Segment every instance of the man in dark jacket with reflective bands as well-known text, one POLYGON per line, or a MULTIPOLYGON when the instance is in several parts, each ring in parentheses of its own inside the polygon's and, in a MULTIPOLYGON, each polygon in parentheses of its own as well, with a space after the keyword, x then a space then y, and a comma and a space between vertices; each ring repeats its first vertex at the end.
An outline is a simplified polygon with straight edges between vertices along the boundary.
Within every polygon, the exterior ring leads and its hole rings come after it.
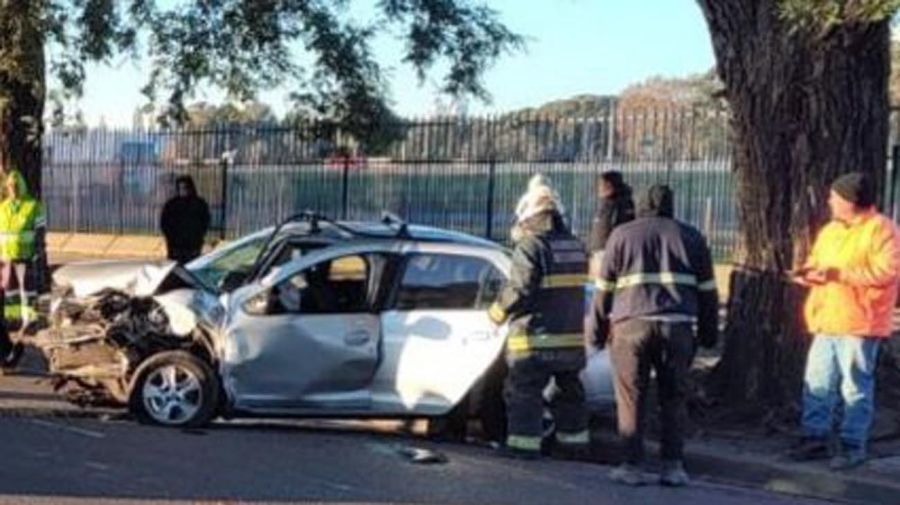
POLYGON ((537 176, 529 185, 529 189, 517 207, 517 221, 512 233, 515 244, 511 274, 497 301, 489 310, 490 319, 498 325, 508 322, 507 359, 509 370, 504 393, 507 406, 508 430, 505 451, 510 456, 532 458, 540 456, 543 430, 542 416, 544 409, 543 391, 553 377, 559 390, 551 406, 556 424, 556 442, 560 452, 567 456, 575 456, 586 452, 589 442, 583 388, 578 375, 585 365, 583 334, 584 283, 586 279, 587 258, 584 246, 569 230, 563 220, 563 209, 556 193, 546 180, 537 176))
POLYGON ((604 347, 609 333, 619 429, 627 461, 609 474, 613 480, 630 485, 646 484, 642 469, 646 398, 651 368, 656 371, 662 420, 661 452, 663 467, 660 482, 665 485, 682 486, 690 482, 682 463, 683 444, 682 431, 685 414, 685 380, 697 344, 710 348, 717 342, 717 323, 718 301, 710 252, 703 236, 698 230, 673 218, 673 194, 666 185, 651 186, 639 201, 637 219, 615 229, 608 240, 588 327, 598 347, 604 347))

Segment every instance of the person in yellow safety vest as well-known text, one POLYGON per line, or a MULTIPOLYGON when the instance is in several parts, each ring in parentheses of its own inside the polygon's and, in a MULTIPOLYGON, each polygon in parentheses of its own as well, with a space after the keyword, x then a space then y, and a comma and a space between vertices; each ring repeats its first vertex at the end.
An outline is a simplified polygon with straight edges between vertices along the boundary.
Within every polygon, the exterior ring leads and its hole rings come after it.
POLYGON ((506 352, 509 374, 506 380, 504 394, 507 407, 508 434, 502 454, 513 457, 530 459, 540 457, 543 443, 544 391, 552 377, 559 391, 551 405, 557 429, 551 451, 563 457, 585 457, 589 444, 585 395, 578 373, 584 368, 586 359, 583 337, 584 305, 584 283, 587 277, 587 255, 584 245, 573 235, 564 221, 563 210, 557 193, 545 178, 537 176, 530 181, 528 190, 516 208, 517 222, 511 233, 515 244, 510 275, 497 300, 489 309, 488 316, 495 325, 509 324, 506 352))
POLYGON ((36 253, 37 231, 46 228, 46 220, 42 204, 30 195, 25 179, 20 172, 14 170, 4 177, 5 196, 0 205, 0 258, 3 262, 2 273, 2 286, 5 298, 6 291, 11 287, 12 274, 14 271, 18 284, 22 329, 27 326, 31 317, 25 283, 26 269, 32 262, 36 253))

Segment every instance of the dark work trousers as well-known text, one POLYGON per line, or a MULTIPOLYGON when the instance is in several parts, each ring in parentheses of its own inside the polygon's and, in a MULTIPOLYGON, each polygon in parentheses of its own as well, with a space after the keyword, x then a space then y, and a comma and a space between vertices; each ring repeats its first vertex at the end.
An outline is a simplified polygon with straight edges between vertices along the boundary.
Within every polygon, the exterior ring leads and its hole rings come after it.
POLYGON ((543 432, 544 390, 553 377, 559 390, 551 406, 557 429, 557 438, 560 443, 583 445, 588 443, 587 418, 584 401, 585 397, 583 386, 579 378, 579 372, 585 367, 585 351, 580 347, 576 349, 546 349, 507 354, 509 370, 505 385, 504 394, 507 406, 508 427, 507 446, 517 449, 539 451, 543 432))
POLYGON ((685 417, 685 379, 694 353, 694 338, 692 325, 688 323, 673 323, 633 319, 613 324, 612 341, 610 345, 610 357, 614 375, 614 387, 616 397, 619 435, 625 452, 626 462, 633 464, 640 464, 644 457, 643 439, 646 422, 647 394, 651 369, 655 371, 658 385, 658 397, 661 413, 661 458, 667 461, 681 460, 683 455, 683 428, 685 417))
MULTIPOLYGON (((5 360, 12 350, 13 344, 10 338, 6 322, 5 314, 0 315, 0 361, 5 360)), ((0 286, 0 308, 5 309, 5 290, 0 286)))

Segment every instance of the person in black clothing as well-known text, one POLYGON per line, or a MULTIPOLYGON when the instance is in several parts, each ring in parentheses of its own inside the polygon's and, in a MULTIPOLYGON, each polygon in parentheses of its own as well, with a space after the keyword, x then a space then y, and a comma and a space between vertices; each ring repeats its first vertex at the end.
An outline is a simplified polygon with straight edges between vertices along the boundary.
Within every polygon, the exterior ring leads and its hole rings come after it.
POLYGON ((673 219, 673 194, 666 185, 651 186, 639 202, 638 218, 616 228, 608 239, 588 325, 588 336, 601 349, 609 339, 619 430, 627 461, 609 474, 614 481, 638 486, 647 482, 641 469, 647 394, 651 369, 656 373, 662 425, 661 447, 663 466, 660 484, 680 487, 689 483, 689 478, 683 467, 683 446, 682 429, 685 415, 685 379, 697 345, 713 347, 718 339, 718 300, 710 251, 702 234, 697 229, 673 219))
POLYGON ((176 196, 166 202, 161 215, 160 226, 166 242, 167 252, 167 257, 182 264, 190 261, 200 255, 202 249, 204 238, 210 223, 210 215, 208 206, 205 200, 198 196, 193 180, 190 176, 181 176, 176 179, 176 196))
MULTIPOLYGON (((0 317, 0 367, 4 372, 14 369, 17 365, 23 353, 24 347, 21 342, 13 342, 10 338, 5 318, 0 317)), ((5 307, 5 295, 4 290, 0 289, 0 307, 5 307)))
POLYGON ((554 447, 560 456, 578 457, 586 452, 589 441, 584 389, 578 377, 586 361, 583 339, 583 286, 586 279, 587 256, 583 244, 573 235, 564 221, 558 195, 543 176, 535 176, 516 209, 517 221, 511 233, 515 243, 510 276, 488 313, 492 322, 499 326, 509 322, 506 355, 509 371, 505 385, 504 395, 507 407, 508 433, 504 449, 506 455, 525 458, 540 457, 543 440, 542 416, 544 409, 543 391, 552 377, 559 389, 552 406, 557 428, 554 447))
POLYGON ((615 171, 605 171, 598 177, 597 188, 599 200, 592 222, 589 246, 590 256, 590 276, 595 279, 599 271, 603 253, 608 239, 614 228, 633 219, 635 215, 634 205, 631 188, 624 182, 621 172, 615 171))

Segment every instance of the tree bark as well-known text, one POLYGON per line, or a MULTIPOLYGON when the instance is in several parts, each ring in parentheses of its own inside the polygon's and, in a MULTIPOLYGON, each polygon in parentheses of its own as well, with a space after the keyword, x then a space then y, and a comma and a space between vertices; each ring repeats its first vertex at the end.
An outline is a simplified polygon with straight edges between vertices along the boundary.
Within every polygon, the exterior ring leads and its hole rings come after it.
POLYGON ((0 158, 7 170, 18 169, 23 173, 33 194, 39 196, 41 191, 42 130, 45 94, 45 73, 44 36, 39 25, 40 13, 38 3, 31 0, 11 0, 0 15, 0 69, 0 158))
POLYGON ((839 25, 818 34, 793 29, 780 17, 777 0, 698 0, 708 24, 719 72, 733 114, 734 156, 741 241, 731 282, 723 357, 712 377, 721 397, 742 404, 765 404, 776 407, 790 406, 800 399, 802 372, 808 340, 801 319, 804 291, 788 284, 785 271, 803 262, 815 233, 828 218, 827 197, 829 184, 837 175, 856 170, 870 172, 882 188, 886 163, 888 127, 889 30, 888 21, 839 25))

